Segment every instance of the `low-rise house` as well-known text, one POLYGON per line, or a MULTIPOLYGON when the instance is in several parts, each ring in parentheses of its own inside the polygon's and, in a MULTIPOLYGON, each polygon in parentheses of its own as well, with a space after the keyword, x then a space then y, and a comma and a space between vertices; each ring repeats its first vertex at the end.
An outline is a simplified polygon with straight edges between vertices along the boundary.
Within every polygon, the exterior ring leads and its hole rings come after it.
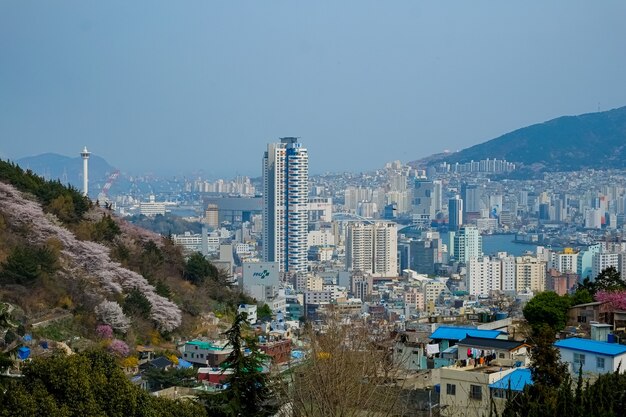
POLYGON ((262 341, 258 346, 260 351, 266 355, 270 357, 272 364, 279 364, 288 362, 291 358, 291 339, 275 339, 271 339, 266 341, 262 341))
POLYGON ((440 416, 451 416, 481 417, 489 414, 491 402, 491 395, 490 386, 515 370, 515 368, 508 368, 500 366, 468 366, 464 367, 446 367, 440 369, 440 416))
POLYGON ((165 371, 169 370, 174 364, 174 363, 164 356, 160 356, 150 361, 146 362, 138 367, 142 370, 152 369, 154 368, 159 369, 165 371))
POLYGON ((503 410, 509 397, 514 398, 522 393, 526 385, 532 385, 532 381, 531 370, 527 368, 518 368, 506 375, 499 380, 489 385, 491 397, 498 410, 503 410))
POLYGON ((561 357, 561 361, 568 365, 570 372, 577 374, 582 365, 582 373, 593 374, 602 374, 612 372, 618 372, 623 373, 626 369, 626 346, 619 344, 591 340, 574 337, 557 341, 554 345, 559 349, 561 357))
POLYGON ((508 336, 506 332, 499 330, 483 330, 471 327, 449 326, 440 326, 430 335, 430 339, 435 343, 439 344, 440 351, 448 348, 456 344, 469 336, 472 337, 496 339, 508 339, 508 336))
POLYGON ((567 326, 581 326, 584 330, 589 330, 589 327, 592 322, 607 323, 612 324, 613 320, 612 319, 611 307, 610 303, 602 302, 593 302, 589 303, 581 304, 573 306, 568 310, 567 321, 567 326))
POLYGON ((206 367, 216 367, 222 363, 228 356, 231 353, 232 349, 223 344, 219 345, 204 341, 197 340, 193 340, 185 343, 180 349, 183 359, 195 365, 198 365, 206 367))
POLYGON ((488 363, 494 362, 500 365, 511 366, 516 365, 518 366, 527 365, 530 346, 524 342, 491 338, 473 337, 470 336, 458 342, 458 360, 465 360, 471 359, 478 360, 482 358, 483 362, 488 363))

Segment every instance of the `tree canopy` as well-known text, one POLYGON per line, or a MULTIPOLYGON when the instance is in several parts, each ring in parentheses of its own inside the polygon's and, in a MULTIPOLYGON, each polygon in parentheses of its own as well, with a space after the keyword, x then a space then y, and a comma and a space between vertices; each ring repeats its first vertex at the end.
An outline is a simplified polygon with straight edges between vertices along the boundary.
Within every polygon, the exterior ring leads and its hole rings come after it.
POLYGON ((524 316, 533 329, 537 330, 545 325, 550 326, 555 332, 564 329, 567 322, 567 312, 571 304, 570 298, 566 295, 560 296, 554 292, 548 291, 537 294, 526 305, 523 310, 524 316))
POLYGON ((112 356, 101 351, 90 351, 85 353, 68 356, 58 355, 43 359, 36 359, 24 367, 23 378, 10 380, 4 392, 0 390, 0 416, 58 416, 69 417, 87 416, 134 417, 205 416, 206 412, 200 405, 190 402, 182 402, 153 397, 130 382, 121 370, 112 356))

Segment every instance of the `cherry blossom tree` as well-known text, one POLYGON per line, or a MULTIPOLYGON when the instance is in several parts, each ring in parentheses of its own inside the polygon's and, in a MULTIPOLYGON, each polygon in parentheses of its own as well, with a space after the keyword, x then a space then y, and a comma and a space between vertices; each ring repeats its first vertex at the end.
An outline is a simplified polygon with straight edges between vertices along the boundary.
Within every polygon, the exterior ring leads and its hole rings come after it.
POLYGON ((101 324, 96 327, 96 333, 100 339, 111 339, 113 335, 113 331, 112 327, 108 324, 101 324))
MULTIPOLYGON (((161 331, 172 331, 180 325, 182 319, 181 312, 177 305, 166 298, 158 295, 154 287, 141 275, 125 268, 120 264, 111 260, 108 247, 91 241, 80 241, 68 230, 64 228, 55 216, 45 213, 37 202, 28 199, 20 192, 10 185, 0 182, 0 210, 18 224, 29 228, 31 232, 29 237, 37 244, 44 244, 51 238, 57 239, 63 246, 62 254, 68 259, 73 260, 70 272, 73 267, 77 272, 83 270, 96 279, 104 290, 111 294, 120 294, 136 288, 144 294, 151 304, 151 318, 161 331)), ((151 239, 156 237, 156 243, 160 244, 158 236, 146 231, 140 232, 140 239, 151 239)), ((139 232, 136 228, 125 225, 122 229, 123 232, 139 232)))
POLYGON ((122 333, 126 332, 130 326, 130 321, 123 311, 120 305, 113 301, 104 301, 95 308, 95 313, 101 321, 113 329, 122 333))
POLYGON ((129 354, 130 350, 127 344, 123 341, 118 339, 114 339, 108 346, 108 350, 115 355, 119 357, 127 357, 129 354))
POLYGON ((608 291, 598 291, 595 296, 596 301, 603 302, 607 302, 611 304, 614 309, 621 310, 626 310, 626 291, 616 291, 612 292, 608 291))

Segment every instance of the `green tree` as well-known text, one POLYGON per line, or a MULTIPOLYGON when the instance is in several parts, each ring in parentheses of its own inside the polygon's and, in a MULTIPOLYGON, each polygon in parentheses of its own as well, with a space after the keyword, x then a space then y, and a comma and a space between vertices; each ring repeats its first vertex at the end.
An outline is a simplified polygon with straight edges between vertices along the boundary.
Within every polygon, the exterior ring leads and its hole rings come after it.
POLYGON ((586 289, 592 297, 599 291, 615 292, 614 291, 626 290, 626 282, 622 279, 620 274, 615 267, 611 266, 601 271, 593 281, 586 277, 578 287, 579 290, 586 289))
POLYGON ((100 351, 90 351, 85 353, 69 356, 57 355, 47 358, 37 358, 23 368, 24 378, 11 380, 6 390, 0 390, 0 416, 21 416, 72 417, 87 416, 134 417, 207 416, 204 408, 197 404, 173 401, 162 398, 155 398, 131 383, 118 366, 112 356, 100 351))
POLYGON ((103 241, 108 242, 112 242, 121 232, 119 226, 110 214, 105 214, 96 224, 95 222, 94 240, 101 242, 103 241))
POLYGON ((219 273, 218 269, 212 264, 199 252, 195 252, 190 256, 185 264, 183 275, 184 278, 197 285, 202 284, 206 279, 210 278, 214 280, 218 280, 219 273))
POLYGON ((547 325, 556 331, 560 331, 565 327, 567 320, 567 312, 570 306, 570 300, 568 296, 560 296, 554 292, 548 291, 537 294, 526 305, 523 310, 524 317, 533 328, 537 329, 547 325))
POLYGON ((51 274, 59 270, 58 257, 54 251, 46 246, 39 247, 35 246, 17 246, 13 250, 5 262, 1 265, 2 269, 0 272, 0 283, 27 285, 32 283, 39 278, 47 274, 51 274))
POLYGON ((272 311, 268 304, 264 303, 263 306, 258 309, 257 315, 259 320, 267 319, 271 319, 272 317, 272 311))
POLYGON ((576 305, 589 303, 594 301, 592 296, 588 289, 580 287, 576 289, 575 293, 570 296, 570 302, 572 306, 576 305))
POLYGON ((122 307, 124 312, 128 315, 143 317, 143 318, 148 319, 150 315, 151 309, 151 305, 149 301, 143 293, 137 288, 133 288, 128 294, 125 299, 122 307))
POLYGON ((236 317, 231 327, 224 333, 232 350, 225 362, 233 373, 227 378, 228 387, 220 396, 204 396, 208 414, 213 415, 263 417, 273 415, 277 410, 274 395, 270 389, 267 375, 261 371, 265 356, 259 352, 254 338, 246 338, 243 334, 247 326, 246 313, 240 313, 236 317), (250 351, 245 353, 244 348, 250 351))

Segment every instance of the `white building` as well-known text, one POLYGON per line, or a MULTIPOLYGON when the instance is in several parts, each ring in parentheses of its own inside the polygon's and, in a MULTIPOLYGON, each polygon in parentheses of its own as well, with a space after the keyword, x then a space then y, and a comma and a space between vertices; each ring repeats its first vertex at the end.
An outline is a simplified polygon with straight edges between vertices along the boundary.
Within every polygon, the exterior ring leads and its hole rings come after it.
POLYGON ((166 208, 166 202, 156 202, 154 195, 151 195, 148 202, 140 202, 140 214, 150 217, 156 216, 157 214, 164 215, 166 211, 165 206, 166 208))
POLYGON ((578 252, 573 252, 570 248, 566 248, 563 252, 551 252, 550 258, 550 262, 548 264, 548 269, 554 269, 561 273, 578 273, 578 252))
POLYGON ((603 270, 611 266, 615 267, 615 269, 619 271, 620 261, 620 253, 613 253, 601 252, 593 254, 592 263, 591 276, 594 280, 598 275, 603 270))
POLYGON ((308 151, 293 137, 281 138, 281 143, 269 143, 263 159, 263 182, 264 190, 263 227, 263 260, 267 262, 278 262, 281 271, 298 272, 307 272, 307 243, 308 221, 308 151))
POLYGON ((379 221, 371 223, 353 223, 348 226, 346 244, 346 266, 348 270, 359 271, 370 274, 374 276, 398 276, 397 251, 397 224, 390 222, 379 221))
POLYGON ((502 291, 516 291, 516 264, 515 257, 502 252, 499 256, 501 263, 501 275, 502 273, 501 287, 502 291))
POLYGON ((477 258, 483 255, 482 248, 482 237, 476 227, 472 226, 462 226, 458 232, 454 235, 454 253, 457 260, 463 263, 468 263, 469 259, 477 258))
POLYGON ((624 373, 626 369, 626 346, 620 344, 597 341, 579 338, 567 338, 569 339, 558 340, 554 345, 559 349, 562 362, 568 364, 570 372, 577 374, 581 366, 583 373, 598 374, 617 372, 624 373))
POLYGON ((491 259, 488 257, 484 257, 480 258, 470 258, 467 268, 468 288, 470 295, 489 295, 492 290, 501 290, 502 288, 501 282, 502 274, 501 270, 502 264, 500 259, 491 259))
POLYGON ((245 313, 247 314, 247 318, 248 323, 253 324, 257 322, 257 305, 253 304, 242 304, 238 306, 238 311, 237 309, 238 314, 245 313))

